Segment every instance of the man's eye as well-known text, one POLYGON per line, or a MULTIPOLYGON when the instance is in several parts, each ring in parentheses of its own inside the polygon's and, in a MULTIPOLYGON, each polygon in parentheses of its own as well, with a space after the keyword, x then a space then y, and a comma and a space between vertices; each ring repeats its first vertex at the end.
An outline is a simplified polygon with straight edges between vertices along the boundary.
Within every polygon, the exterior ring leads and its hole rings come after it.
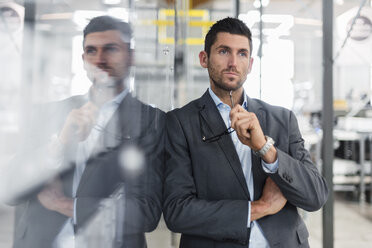
POLYGON ((106 47, 105 50, 107 52, 114 53, 112 52, 117 52, 119 49, 117 47, 111 46, 113 47, 106 47))
POLYGON ((242 52, 238 54, 243 57, 247 57, 248 56, 246 52, 242 52))
POLYGON ((224 55, 228 53, 229 52, 225 49, 223 49, 219 51, 219 54, 224 55))
POLYGON ((96 50, 92 48, 89 48, 85 50, 85 53, 88 54, 94 54, 96 50))

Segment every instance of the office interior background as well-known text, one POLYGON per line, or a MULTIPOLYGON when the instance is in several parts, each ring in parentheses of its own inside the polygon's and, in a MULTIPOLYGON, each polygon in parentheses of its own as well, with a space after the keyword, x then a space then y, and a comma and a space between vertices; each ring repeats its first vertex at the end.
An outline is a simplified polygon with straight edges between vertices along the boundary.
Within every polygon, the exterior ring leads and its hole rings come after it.
MULTIPOLYGON (((90 85, 81 61, 82 47, 82 30, 92 17, 105 14, 111 15, 131 23, 134 31, 133 44, 135 51, 135 60, 130 72, 129 88, 136 97, 146 103, 167 111, 180 107, 203 94, 209 85, 208 73, 199 65, 198 54, 203 48, 205 34, 215 21, 228 16, 238 17, 252 30, 254 67, 243 86, 250 97, 259 98, 271 104, 285 107, 294 111, 297 116, 306 145, 319 169, 324 171, 324 166, 331 166, 334 194, 330 211, 326 211, 327 222, 323 210, 313 213, 301 212, 309 228, 311 247, 326 247, 324 239, 330 239, 333 247, 372 247, 372 192, 371 188, 372 120, 371 96, 372 88, 372 0, 333 0, 331 20, 334 28, 323 33, 323 0, 86 0, 26 0, 8 1, 0 0, 0 169, 0 178, 8 168, 8 162, 16 151, 22 138, 23 118, 32 105, 60 100, 72 96, 86 93, 90 85), (328 113, 324 112, 324 84, 333 84, 331 95, 333 114, 333 141, 330 145, 334 153, 331 164, 324 164, 323 119, 328 113), (333 82, 324 81, 323 41, 326 34, 332 37, 333 82)), ((12 241, 14 208, 0 203, 0 247, 11 247, 12 241)), ((168 232, 163 220, 155 231, 147 235, 149 248, 177 247, 179 235, 168 232)), ((6 186, 2 185, 0 196, 8 194, 6 186)))

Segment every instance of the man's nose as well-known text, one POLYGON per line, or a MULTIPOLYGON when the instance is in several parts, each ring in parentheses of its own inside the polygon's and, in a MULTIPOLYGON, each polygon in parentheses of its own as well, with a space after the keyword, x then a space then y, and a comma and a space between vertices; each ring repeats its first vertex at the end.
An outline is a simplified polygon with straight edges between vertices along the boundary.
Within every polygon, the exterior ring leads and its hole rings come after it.
POLYGON ((96 64, 99 64, 106 63, 106 56, 103 50, 98 50, 96 54, 95 60, 96 64))
POLYGON ((237 65, 237 55, 232 54, 229 56, 228 65, 230 67, 236 67, 237 65))

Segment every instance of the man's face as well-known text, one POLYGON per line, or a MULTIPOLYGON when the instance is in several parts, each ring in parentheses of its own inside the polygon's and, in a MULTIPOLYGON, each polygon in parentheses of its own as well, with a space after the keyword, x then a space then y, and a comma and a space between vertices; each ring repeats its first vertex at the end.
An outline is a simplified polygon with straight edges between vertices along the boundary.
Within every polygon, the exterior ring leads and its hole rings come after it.
POLYGON ((251 70, 253 60, 250 56, 251 53, 248 38, 242 35, 237 35, 224 32, 218 33, 215 41, 211 48, 209 58, 205 51, 200 52, 199 56, 202 67, 207 68, 209 75, 212 89, 216 87, 223 90, 229 91, 233 90, 234 91, 238 89, 242 86, 251 70))
POLYGON ((128 48, 128 44, 123 41, 121 35, 120 31, 114 30, 109 30, 107 31, 90 33, 86 35, 84 43, 84 51, 83 55, 84 67, 90 80, 92 81, 94 85, 99 86, 113 87, 118 81, 122 81, 128 74, 128 69, 131 64, 131 55, 128 48))

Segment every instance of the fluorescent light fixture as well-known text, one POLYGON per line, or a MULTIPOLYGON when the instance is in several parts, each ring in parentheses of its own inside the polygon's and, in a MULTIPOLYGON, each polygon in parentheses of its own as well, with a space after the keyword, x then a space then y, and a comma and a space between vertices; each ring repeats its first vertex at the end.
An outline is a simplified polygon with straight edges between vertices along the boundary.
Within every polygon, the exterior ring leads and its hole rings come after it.
POLYGON ((41 15, 40 19, 43 20, 56 20, 71 19, 73 17, 73 13, 69 12, 65 12, 67 13, 55 13, 45 14, 41 15))
POLYGON ((110 5, 117 5, 121 3, 121 0, 103 0, 103 4, 110 5))
POLYGON ((95 17, 103 15, 109 15, 122 20, 127 23, 129 19, 129 14, 127 9, 123 8, 109 8, 107 12, 101 11, 82 10, 78 10, 73 13, 73 20, 78 26, 81 30, 83 30, 85 26, 89 23, 89 21, 95 17))

